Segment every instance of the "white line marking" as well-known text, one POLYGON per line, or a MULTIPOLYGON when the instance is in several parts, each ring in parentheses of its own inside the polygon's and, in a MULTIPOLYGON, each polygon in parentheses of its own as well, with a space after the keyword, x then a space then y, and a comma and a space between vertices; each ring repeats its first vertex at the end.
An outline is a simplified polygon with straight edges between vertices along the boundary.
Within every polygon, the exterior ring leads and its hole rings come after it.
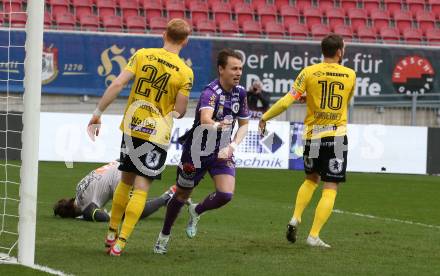
POLYGON ((345 214, 356 216, 363 217, 380 220, 389 221, 407 224, 420 226, 430 228, 439 229, 440 231, 440 226, 427 224, 416 222, 405 220, 396 219, 392 218, 388 218, 378 217, 373 215, 365 214, 354 212, 345 211, 337 209, 334 209, 333 211, 334 213, 345 214))
MULTIPOLYGON (((65 276, 69 276, 73 274, 67 274, 61 271, 56 270, 45 266, 37 265, 38 264, 31 266, 30 267, 30 268, 38 270, 49 273, 54 275, 65 276)), ((0 254, 0 264, 13 264, 20 265, 15 257, 11 257, 5 254, 1 253, 0 254)))

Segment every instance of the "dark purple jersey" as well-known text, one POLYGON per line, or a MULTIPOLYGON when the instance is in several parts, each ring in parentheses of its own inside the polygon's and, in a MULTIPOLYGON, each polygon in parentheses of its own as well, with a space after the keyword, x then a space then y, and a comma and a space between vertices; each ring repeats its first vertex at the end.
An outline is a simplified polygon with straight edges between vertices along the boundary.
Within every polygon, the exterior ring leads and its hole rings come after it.
MULTIPOLYGON (((186 148, 191 145, 193 136, 192 133, 200 124, 201 110, 206 109, 212 109, 213 111, 212 119, 217 122, 220 122, 224 120, 226 116, 233 119, 233 127, 235 123, 235 119, 249 119, 250 116, 247 104, 247 93, 243 86, 237 85, 229 92, 224 90, 221 86, 218 79, 216 79, 206 86, 202 92, 197 107, 194 123, 192 128, 183 138, 186 148)), ((218 132, 216 144, 216 151, 218 151, 221 133, 221 131, 218 132)), ((206 142, 204 138, 203 145, 206 142)), ((232 127, 230 133, 232 135, 232 127)))

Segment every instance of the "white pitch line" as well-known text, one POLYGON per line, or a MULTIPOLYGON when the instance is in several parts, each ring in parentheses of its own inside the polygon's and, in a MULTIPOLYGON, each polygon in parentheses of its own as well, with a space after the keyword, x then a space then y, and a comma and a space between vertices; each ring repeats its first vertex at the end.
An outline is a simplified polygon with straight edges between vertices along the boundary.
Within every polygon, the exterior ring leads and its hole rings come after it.
MULTIPOLYGON (((48 267, 36 264, 32 266, 30 266, 30 268, 45 272, 55 275, 64 276, 69 276, 72 274, 67 274, 61 271, 56 270, 48 267)), ((15 257, 9 257, 8 255, 1 253, 0 254, 0 264, 11 264, 20 265, 15 257)))
POLYGON ((352 215, 355 216, 368 218, 373 219, 388 221, 396 222, 405 224, 414 225, 430 228, 439 229, 440 231, 440 226, 427 224, 416 222, 406 220, 402 220, 393 218, 388 218, 380 217, 368 214, 365 214, 354 212, 345 211, 337 209, 334 209, 333 212, 335 213, 352 215))

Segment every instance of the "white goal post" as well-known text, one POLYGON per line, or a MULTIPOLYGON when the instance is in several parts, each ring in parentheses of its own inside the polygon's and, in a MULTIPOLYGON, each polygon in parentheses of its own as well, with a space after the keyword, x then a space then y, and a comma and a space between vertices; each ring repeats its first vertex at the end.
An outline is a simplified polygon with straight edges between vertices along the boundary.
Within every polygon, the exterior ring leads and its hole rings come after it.
POLYGON ((42 56, 43 42, 44 12, 44 0, 29 0, 27 3, 27 15, 25 52, 26 52, 24 68, 25 72, 24 85, 24 101, 22 144, 22 151, 21 156, 22 164, 20 174, 21 181, 20 186, 20 192, 18 240, 18 262, 24 265, 30 266, 34 265, 35 253, 36 220, 37 204, 38 164, 40 115, 41 89, 42 56))

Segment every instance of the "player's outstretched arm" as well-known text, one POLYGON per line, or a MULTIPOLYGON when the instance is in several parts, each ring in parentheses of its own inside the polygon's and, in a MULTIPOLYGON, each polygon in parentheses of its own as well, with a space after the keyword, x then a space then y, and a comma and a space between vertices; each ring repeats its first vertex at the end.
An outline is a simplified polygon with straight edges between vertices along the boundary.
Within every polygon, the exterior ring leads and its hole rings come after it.
POLYGON ((178 119, 182 118, 185 114, 187 109, 188 101, 189 97, 181 93, 178 93, 176 99, 176 101, 175 106, 173 111, 174 113, 173 117, 178 119))
POLYGON ((88 125, 88 133, 91 139, 94 141, 95 137, 99 135, 99 131, 101 123, 101 119, 100 118, 102 114, 105 110, 115 99, 119 95, 123 88, 130 80, 134 75, 133 73, 127 70, 123 70, 119 75, 111 84, 106 90, 103 96, 100 100, 95 111, 94 112, 90 121, 88 125))
POLYGON ((277 116, 283 112, 291 105, 302 96, 301 95, 300 93, 296 93, 293 89, 292 91, 287 93, 281 98, 264 113, 259 123, 259 129, 260 133, 264 135, 266 131, 265 129, 266 127, 266 122, 271 119, 277 116))
POLYGON ((103 210, 99 208, 93 203, 92 203, 86 207, 83 212, 83 216, 84 220, 88 221, 101 222, 106 222, 110 220, 110 216, 103 210))

